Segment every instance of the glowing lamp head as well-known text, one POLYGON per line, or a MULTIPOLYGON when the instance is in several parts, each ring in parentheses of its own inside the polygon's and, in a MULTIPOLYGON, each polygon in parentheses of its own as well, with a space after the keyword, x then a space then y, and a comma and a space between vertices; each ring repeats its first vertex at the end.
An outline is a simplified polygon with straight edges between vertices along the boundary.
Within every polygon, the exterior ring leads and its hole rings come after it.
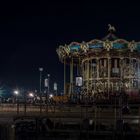
POLYGON ((19 93, 18 89, 17 91, 16 89, 14 92, 15 95, 18 95, 19 93))
POLYGON ((34 94, 33 93, 29 93, 29 97, 34 97, 34 94))
POLYGON ((39 71, 42 72, 43 70, 42 66, 41 68, 40 66, 39 71))
POLYGON ((53 98, 53 95, 51 94, 50 93, 49 98, 53 98))

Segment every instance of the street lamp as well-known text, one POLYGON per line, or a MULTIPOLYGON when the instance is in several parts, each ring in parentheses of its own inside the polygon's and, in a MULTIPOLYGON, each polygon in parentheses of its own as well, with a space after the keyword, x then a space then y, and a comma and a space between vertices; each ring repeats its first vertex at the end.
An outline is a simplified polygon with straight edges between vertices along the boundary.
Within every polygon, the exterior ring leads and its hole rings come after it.
POLYGON ((19 95, 19 91, 17 90, 15 90, 14 93, 16 97, 17 109, 17 115, 19 112, 19 105, 17 97, 19 95))
POLYGON ((48 95, 50 91, 49 92, 50 88, 49 86, 50 82, 50 74, 46 75, 48 76, 48 95))
POLYGON ((47 74, 47 79, 46 77, 44 83, 45 81, 44 86, 46 89, 46 112, 48 112, 48 102, 49 88, 50 78, 50 74, 47 74))
POLYGON ((39 68, 40 74, 40 84, 39 88, 40 92, 40 114, 42 111, 42 83, 41 85, 42 81, 42 74, 43 68, 41 67, 39 68))
POLYGON ((39 87, 40 91, 41 94, 42 91, 41 87, 42 88, 41 84, 42 82, 42 74, 43 68, 39 68, 40 74, 40 89, 39 87))
POLYGON ((54 86, 54 90, 56 97, 57 95, 57 83, 55 81, 54 86))

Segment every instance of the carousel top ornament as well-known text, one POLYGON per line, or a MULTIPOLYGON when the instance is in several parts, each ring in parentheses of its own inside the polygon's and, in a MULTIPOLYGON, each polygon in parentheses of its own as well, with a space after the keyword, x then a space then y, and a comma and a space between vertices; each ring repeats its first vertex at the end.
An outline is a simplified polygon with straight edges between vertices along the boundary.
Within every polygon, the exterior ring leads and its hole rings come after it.
POLYGON ((108 24, 109 28, 108 31, 111 32, 115 32, 116 31, 115 27, 110 24, 108 24))

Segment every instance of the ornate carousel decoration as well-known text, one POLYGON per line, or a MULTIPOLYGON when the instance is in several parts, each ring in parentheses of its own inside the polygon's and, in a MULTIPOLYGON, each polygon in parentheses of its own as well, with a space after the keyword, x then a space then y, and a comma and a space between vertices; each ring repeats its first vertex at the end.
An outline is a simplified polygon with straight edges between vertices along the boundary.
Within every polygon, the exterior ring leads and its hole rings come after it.
POLYGON ((80 94, 88 96, 100 97, 104 98, 108 96, 113 93, 118 93, 124 91, 131 96, 139 93, 140 87, 140 54, 139 56, 140 50, 140 42, 130 41, 124 40, 126 39, 121 39, 115 36, 114 33, 116 31, 115 27, 114 27, 109 24, 109 30, 108 28, 109 34, 102 39, 94 39, 88 42, 84 42, 80 43, 76 42, 73 42, 68 45, 60 46, 57 50, 58 55, 61 62, 64 63, 64 93, 70 95, 76 95, 75 89, 76 85, 75 77, 82 77, 82 84, 80 88, 80 94), (69 68, 70 78, 66 77, 66 65, 70 66, 69 68), (69 87, 67 90, 66 84, 68 82, 69 87), (69 83, 68 80, 69 79, 69 83))

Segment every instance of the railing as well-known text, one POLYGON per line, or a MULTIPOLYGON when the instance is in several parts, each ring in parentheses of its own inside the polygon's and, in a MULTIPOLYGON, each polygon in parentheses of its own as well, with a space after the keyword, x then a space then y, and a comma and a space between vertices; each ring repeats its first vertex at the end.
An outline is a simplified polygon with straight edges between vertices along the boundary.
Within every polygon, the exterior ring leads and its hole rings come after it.
POLYGON ((114 137, 114 135, 119 137, 121 135, 139 135, 140 133, 140 105, 137 104, 129 105, 130 112, 125 114, 124 115, 121 111, 121 106, 117 104, 115 105, 102 105, 98 104, 94 105, 80 105, 64 104, 53 106, 55 105, 48 105, 47 112, 46 109, 46 104, 42 105, 42 111, 40 115, 40 107, 39 105, 35 105, 27 104, 26 107, 26 113, 25 110, 25 105, 23 104, 19 104, 19 112, 17 112, 17 104, 1 104, 0 107, 0 117, 13 117, 14 119, 14 123, 15 127, 14 128, 17 134, 18 135, 26 133, 27 134, 31 133, 35 135, 45 135, 45 137, 50 137, 56 134, 60 137, 64 134, 68 136, 74 135, 82 138, 83 135, 86 135, 88 137, 97 137, 101 135, 107 137, 114 137), (18 132, 21 131, 22 129, 22 132, 18 132), (5 114, 5 116, 2 115, 5 114), (12 114, 12 116, 9 115, 12 114))

